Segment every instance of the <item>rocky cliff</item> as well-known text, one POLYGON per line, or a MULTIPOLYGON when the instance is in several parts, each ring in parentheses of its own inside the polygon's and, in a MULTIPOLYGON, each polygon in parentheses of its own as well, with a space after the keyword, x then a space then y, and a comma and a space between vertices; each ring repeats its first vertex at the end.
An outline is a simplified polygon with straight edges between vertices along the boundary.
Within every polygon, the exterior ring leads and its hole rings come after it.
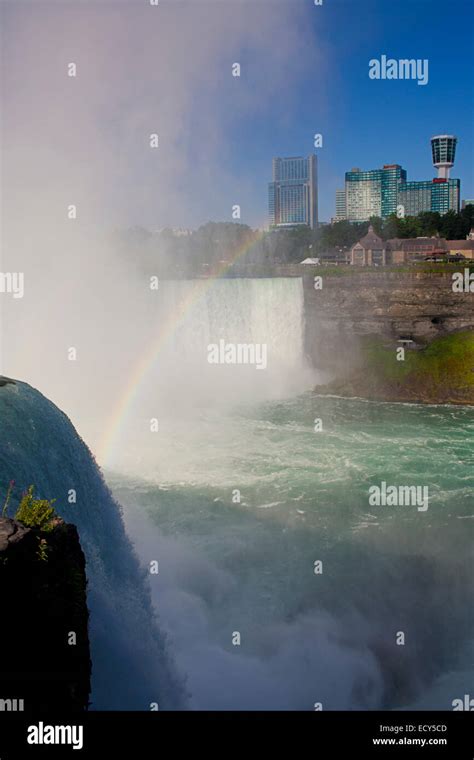
POLYGON ((87 709, 89 700, 91 665, 88 634, 88 611, 86 601, 86 584, 85 561, 75 526, 61 523, 47 533, 35 528, 28 528, 15 520, 2 517, 0 521, 0 595, 2 611, 2 623, 0 629, 0 709, 38 713, 49 711, 81 712, 87 709))
POLYGON ((474 403, 474 390, 466 366, 473 359, 469 335, 474 335, 474 292, 453 292, 453 273, 464 267, 429 271, 410 270, 388 271, 327 270, 320 267, 304 274, 305 310, 305 337, 307 353, 314 365, 329 372, 335 380, 325 389, 339 393, 389 399, 440 402, 474 403), (396 357, 397 349, 404 346, 408 361, 404 365, 396 357), (450 337, 462 333, 468 336, 464 341, 456 340, 451 344, 450 337), (314 277, 322 276, 322 287, 315 288, 314 277), (459 368, 464 376, 458 381, 455 375, 459 368), (458 354, 463 345, 465 350, 464 361, 458 354), (442 383, 436 383, 433 372, 437 372, 442 383), (435 353, 437 358, 434 364, 431 359, 435 353), (457 357, 454 367, 453 354, 457 357), (437 349, 428 349, 433 344, 437 349))

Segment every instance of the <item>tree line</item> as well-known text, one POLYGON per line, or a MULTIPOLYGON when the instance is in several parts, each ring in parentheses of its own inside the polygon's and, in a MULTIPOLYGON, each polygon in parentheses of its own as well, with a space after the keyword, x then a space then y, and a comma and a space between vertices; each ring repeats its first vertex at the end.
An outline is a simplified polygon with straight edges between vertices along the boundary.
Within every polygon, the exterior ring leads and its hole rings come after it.
POLYGON ((465 239, 474 225, 474 205, 467 205, 461 212, 449 211, 442 216, 437 212, 423 212, 416 216, 408 216, 404 218, 398 218, 394 213, 383 220, 378 217, 372 217, 369 222, 357 223, 342 221, 322 227, 317 247, 321 250, 336 247, 351 246, 366 233, 371 223, 375 231, 382 239, 428 237, 437 236, 451 240, 460 239, 465 239))
POLYGON ((437 213, 426 212, 417 216, 400 219, 393 214, 384 220, 373 216, 368 222, 356 223, 341 221, 331 225, 324 225, 315 231, 303 226, 292 229, 279 229, 266 232, 255 230, 246 225, 227 222, 222 223, 208 222, 188 235, 176 236, 170 228, 154 233, 140 227, 113 233, 113 245, 120 254, 145 272, 172 277, 195 277, 219 274, 234 276, 250 272, 255 275, 269 273, 276 265, 296 263, 309 256, 316 257, 325 251, 351 246, 367 233, 370 223, 383 240, 394 238, 412 238, 422 236, 438 236, 450 239, 465 239, 474 224, 474 205, 469 205, 459 213, 451 211, 442 216, 437 213))

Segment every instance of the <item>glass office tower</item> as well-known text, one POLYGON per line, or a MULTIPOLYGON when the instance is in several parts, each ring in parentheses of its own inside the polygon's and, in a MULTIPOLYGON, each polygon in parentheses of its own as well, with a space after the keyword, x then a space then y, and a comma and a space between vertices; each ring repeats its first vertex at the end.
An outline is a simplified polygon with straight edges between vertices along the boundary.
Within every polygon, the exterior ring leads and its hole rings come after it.
POLYGON ((306 225, 312 228, 317 227, 318 219, 317 170, 317 159, 314 154, 307 157, 278 157, 273 159, 273 180, 269 185, 269 221, 270 227, 289 227, 301 225, 306 225))
POLYGON ((336 190, 336 215, 335 217, 336 221, 346 220, 346 196, 345 189, 342 190, 336 190))
POLYGON ((426 181, 417 181, 407 182, 399 186, 398 201, 399 205, 403 206, 404 216, 415 216, 422 212, 428 211, 437 212, 444 215, 448 210, 459 211, 460 197, 460 179, 449 179, 435 178, 434 180, 426 181))
POLYGON ((375 216, 384 218, 397 211, 397 201, 399 184, 406 181, 406 171, 398 164, 384 165, 382 169, 363 171, 357 168, 345 173, 346 202, 346 218, 351 221, 358 222, 367 221, 371 216, 375 216))

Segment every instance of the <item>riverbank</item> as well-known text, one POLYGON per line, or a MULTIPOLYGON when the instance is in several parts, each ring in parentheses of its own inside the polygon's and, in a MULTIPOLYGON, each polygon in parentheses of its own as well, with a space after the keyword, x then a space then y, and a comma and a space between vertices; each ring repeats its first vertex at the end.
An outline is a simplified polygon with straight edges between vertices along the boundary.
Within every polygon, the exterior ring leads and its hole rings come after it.
POLYGON ((469 330, 436 338, 427 346, 421 349, 405 348, 403 358, 399 352, 401 344, 389 344, 378 336, 368 336, 361 340, 358 367, 347 376, 340 377, 327 384, 316 386, 315 391, 320 394, 331 394, 348 397, 358 397, 381 401, 394 401, 431 404, 443 404, 474 405, 474 331, 469 330))

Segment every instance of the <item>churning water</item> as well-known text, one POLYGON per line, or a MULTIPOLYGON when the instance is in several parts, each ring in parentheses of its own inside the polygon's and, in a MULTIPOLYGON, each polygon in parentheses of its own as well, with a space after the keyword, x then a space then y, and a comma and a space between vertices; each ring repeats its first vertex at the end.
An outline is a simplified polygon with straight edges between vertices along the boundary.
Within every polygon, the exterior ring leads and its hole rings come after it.
MULTIPOLYGON (((97 418, 87 439, 105 469, 107 483, 122 507, 126 530, 144 570, 142 574, 124 534, 117 509, 85 448, 65 419, 47 400, 24 385, 1 387, 0 482, 15 478, 23 488, 34 482, 40 495, 60 500, 78 482, 80 494, 77 507, 61 512, 78 525, 88 561, 94 670, 94 706, 145 709, 156 700, 163 707, 312 710, 317 702, 327 709, 399 709, 410 706, 450 710, 452 701, 472 691, 472 539, 474 527, 474 409, 381 403, 316 396, 309 390, 316 380, 303 355, 303 287, 298 279, 222 280, 205 288, 189 282, 160 284, 160 300, 138 304, 127 333, 118 385, 128 373, 135 380, 117 419, 97 418), (208 345, 218 341, 267 344, 268 367, 208 364, 208 345), (382 484, 428 487, 428 509, 420 512, 416 506, 374 506, 369 503, 369 487, 382 484), (159 575, 147 574, 159 623, 154 622, 144 574, 154 559, 159 563, 159 575), (149 420, 158 419, 158 432, 151 432, 149 420)), ((67 410, 85 432, 91 420, 67 410)), ((117 395, 117 386, 111 383, 110 396, 117 395)))
POLYGON ((181 476, 147 484, 137 479, 109 478, 115 494, 126 507, 127 524, 144 561, 160 560, 160 573, 153 582, 154 599, 171 636, 178 665, 187 674, 192 706, 199 708, 311 709, 316 701, 326 709, 400 708, 411 704, 430 709, 450 709, 452 700, 469 692, 473 669, 471 600, 474 470, 473 450, 474 414, 472 410, 375 403, 305 396, 264 404, 223 417, 203 419, 200 442, 195 434, 189 448, 182 435, 181 476), (369 506, 369 487, 382 481, 395 485, 427 484, 430 496, 428 511, 422 512, 415 506, 369 506), (313 432, 315 418, 323 419, 323 432, 313 432), (241 632, 241 646, 232 646, 232 633, 241 632), (405 633, 405 645, 395 643, 398 632, 405 633), (313 572, 317 560, 322 561, 322 574, 313 572), (240 490, 240 504, 232 501, 240 490))
MULTIPOLYGON (((474 524, 473 409, 392 404, 318 397, 301 389, 311 386, 303 348, 303 293, 300 280, 229 280, 217 283, 192 304, 170 343, 150 368, 147 387, 154 386, 161 430, 152 436, 142 423, 139 398, 126 435, 116 453, 108 481, 125 509, 126 524, 145 563, 157 559, 161 570, 151 583, 163 625, 168 627, 179 669, 187 676, 192 708, 311 709, 317 701, 326 709, 399 708, 414 704, 443 710, 468 689, 472 667, 470 587, 473 567, 471 550, 474 524), (251 368, 206 365, 206 344, 221 337, 228 341, 255 341, 268 343, 268 373, 251 368), (382 484, 428 487, 429 505, 425 513, 412 506, 370 506, 369 487, 382 484), (240 647, 232 644, 235 632, 240 633, 240 647), (398 634, 404 633, 405 645, 396 644, 398 634), (322 573, 315 572, 317 562, 322 561, 322 573)), ((170 285, 166 311, 173 311, 191 284, 170 285)))

